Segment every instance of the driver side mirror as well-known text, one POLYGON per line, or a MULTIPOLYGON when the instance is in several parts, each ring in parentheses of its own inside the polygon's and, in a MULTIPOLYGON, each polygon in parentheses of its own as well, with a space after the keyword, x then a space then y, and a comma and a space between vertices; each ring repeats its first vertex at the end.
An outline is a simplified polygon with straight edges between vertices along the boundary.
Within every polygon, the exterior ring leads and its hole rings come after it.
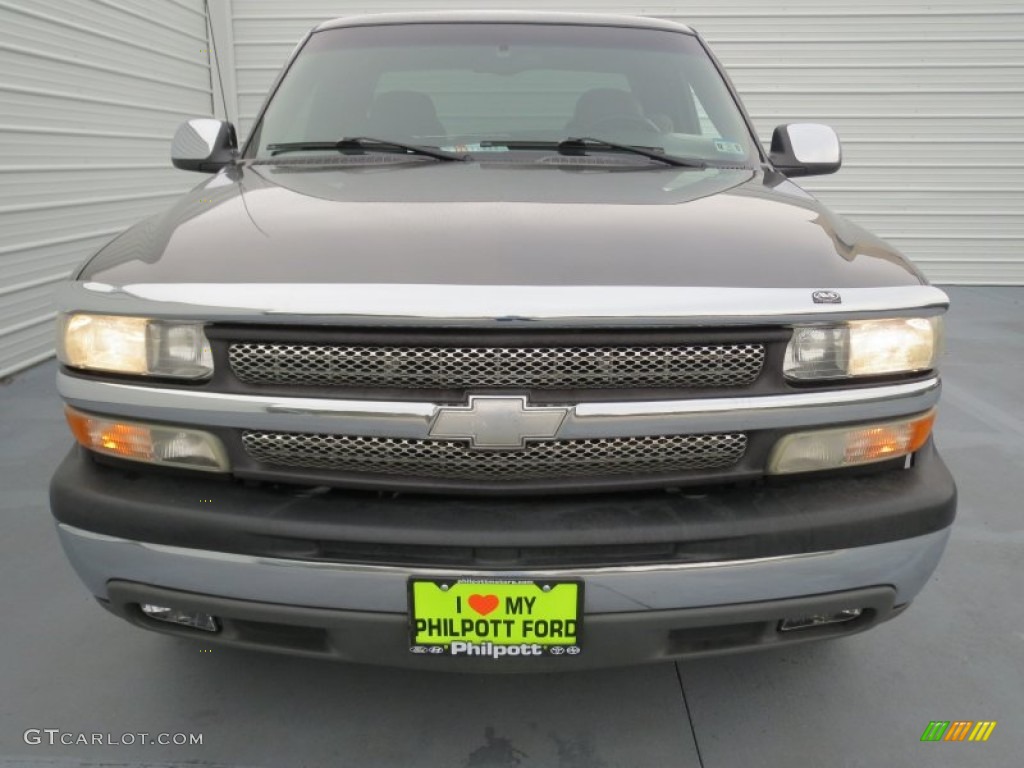
POLYGON ((185 170, 214 173, 231 163, 237 157, 237 139, 235 129, 231 123, 211 118, 197 118, 186 121, 178 128, 172 141, 171 154, 172 164, 177 168, 185 170))
POLYGON ((777 170, 789 177, 831 174, 839 170, 841 163, 841 148, 839 139, 835 131, 827 125, 811 123, 793 123, 777 126, 773 133, 769 158, 777 170))

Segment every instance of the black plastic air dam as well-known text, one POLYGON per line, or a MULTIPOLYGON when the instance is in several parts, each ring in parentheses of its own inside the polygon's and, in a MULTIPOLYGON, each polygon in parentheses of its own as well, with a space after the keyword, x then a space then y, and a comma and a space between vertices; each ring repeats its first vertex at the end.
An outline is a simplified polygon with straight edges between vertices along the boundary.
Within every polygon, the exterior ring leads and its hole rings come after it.
MULTIPOLYGON (((915 457, 914 467, 848 477, 824 477, 780 485, 713 490, 699 496, 659 492, 498 499, 454 496, 396 495, 288 486, 249 486, 200 475, 175 475, 99 465, 82 448, 73 448, 52 478, 50 493, 52 513, 58 521, 87 531, 143 542, 248 555, 315 560, 324 542, 451 548, 590 547, 673 543, 679 559, 695 562, 766 557, 858 547, 924 535, 950 526, 955 516, 956 486, 930 441, 915 457)), ((515 559, 500 564, 501 568, 515 567, 515 559)))

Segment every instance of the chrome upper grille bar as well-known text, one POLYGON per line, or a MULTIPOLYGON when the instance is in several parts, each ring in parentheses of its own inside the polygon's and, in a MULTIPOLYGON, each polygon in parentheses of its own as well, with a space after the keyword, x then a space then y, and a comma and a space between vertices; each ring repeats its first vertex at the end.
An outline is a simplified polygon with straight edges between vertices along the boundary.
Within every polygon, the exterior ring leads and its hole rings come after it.
MULTIPOLYGON (((206 427, 230 427, 256 430, 415 438, 427 438, 440 404, 428 402, 386 401, 216 393, 190 389, 117 383, 63 373, 57 374, 60 393, 70 405, 89 412, 206 427)), ((748 431, 781 428, 793 430, 809 426, 888 418, 923 412, 937 403, 941 389, 938 377, 915 382, 766 396, 580 403, 571 407, 558 434, 561 439, 748 431)))

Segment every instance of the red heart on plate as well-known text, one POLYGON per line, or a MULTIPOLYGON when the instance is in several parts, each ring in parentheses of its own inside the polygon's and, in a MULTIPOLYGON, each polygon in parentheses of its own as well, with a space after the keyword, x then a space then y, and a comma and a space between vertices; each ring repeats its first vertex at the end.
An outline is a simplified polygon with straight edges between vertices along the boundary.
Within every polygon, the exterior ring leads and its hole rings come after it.
POLYGON ((493 594, 489 595, 474 594, 469 596, 468 601, 469 606, 480 615, 485 616, 493 611, 498 607, 499 601, 498 596, 493 594))

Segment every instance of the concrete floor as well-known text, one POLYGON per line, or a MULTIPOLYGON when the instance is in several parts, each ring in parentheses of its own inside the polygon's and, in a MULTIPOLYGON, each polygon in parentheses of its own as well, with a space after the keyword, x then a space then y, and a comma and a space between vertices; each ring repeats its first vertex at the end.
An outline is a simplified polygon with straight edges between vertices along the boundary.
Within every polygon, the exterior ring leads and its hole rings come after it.
POLYGON ((53 383, 55 365, 50 361, 0 385, 0 766, 175 765, 503 768, 510 766, 574 768, 728 766, 1012 766, 1024 751, 1024 480, 1024 288, 953 288, 937 440, 961 490, 959 517, 945 558, 928 587, 904 616, 871 632, 837 642, 711 660, 589 673, 524 677, 456 676, 356 667, 225 650, 202 653, 202 646, 139 631, 106 614, 93 601, 64 560, 52 527, 45 494, 48 477, 70 444, 53 383), (202 746, 28 746, 22 736, 30 728, 77 733, 203 733, 202 746), (998 720, 988 743, 920 743, 919 738, 930 720, 998 720))

